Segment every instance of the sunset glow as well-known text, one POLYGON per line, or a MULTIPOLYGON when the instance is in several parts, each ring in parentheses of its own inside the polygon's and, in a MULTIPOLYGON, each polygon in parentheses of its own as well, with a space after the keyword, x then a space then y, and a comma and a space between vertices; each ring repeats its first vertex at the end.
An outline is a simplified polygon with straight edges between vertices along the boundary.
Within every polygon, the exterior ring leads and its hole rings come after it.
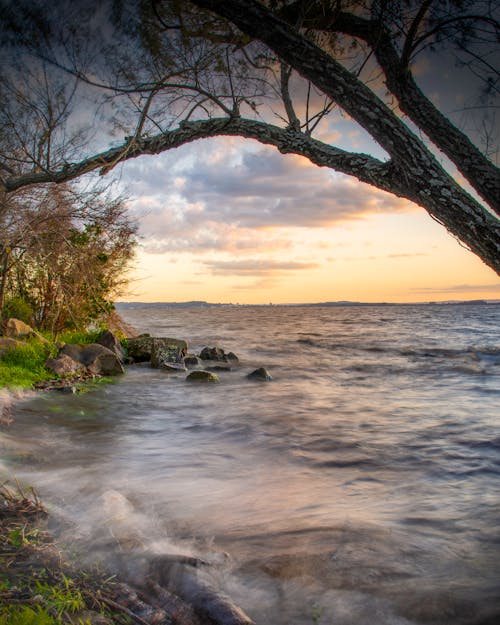
POLYGON ((459 299, 500 299, 500 284, 495 273, 461 245, 421 208, 345 176, 314 166, 301 157, 280 155, 277 151, 243 139, 219 139, 201 142, 159 157, 144 157, 124 166, 122 182, 132 197, 130 206, 140 225, 141 243, 130 292, 120 299, 131 301, 181 301, 198 300, 251 304, 334 301, 338 300, 403 302, 440 301, 459 299))

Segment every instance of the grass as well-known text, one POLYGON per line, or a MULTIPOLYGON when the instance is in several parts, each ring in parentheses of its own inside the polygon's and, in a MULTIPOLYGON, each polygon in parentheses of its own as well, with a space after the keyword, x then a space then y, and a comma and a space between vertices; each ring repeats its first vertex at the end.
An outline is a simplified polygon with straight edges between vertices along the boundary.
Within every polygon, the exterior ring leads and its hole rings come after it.
MULTIPOLYGON (((57 352, 56 343, 47 335, 48 345, 35 338, 29 339, 18 347, 6 351, 0 359, 0 387, 17 388, 17 389, 32 388, 34 384, 44 381, 54 379, 54 374, 44 367, 44 363, 49 356, 55 356, 57 352)), ((101 331, 84 332, 68 331, 59 336, 58 343, 76 343, 87 344, 95 342, 99 337, 101 331)))
POLYGON ((88 625, 99 616, 107 617, 107 622, 125 625, 131 621, 122 611, 116 614, 105 601, 108 592, 113 597, 112 581, 78 571, 74 572, 64 560, 46 529, 47 515, 45 510, 33 489, 24 490, 18 483, 15 489, 4 485, 0 485, 0 624, 5 625, 88 625))
POLYGON ((48 356, 55 352, 55 345, 47 345, 36 339, 30 339, 16 348, 8 350, 0 359, 0 386, 15 388, 31 388, 35 383, 52 378, 54 373, 52 373, 44 367, 44 363, 48 356))

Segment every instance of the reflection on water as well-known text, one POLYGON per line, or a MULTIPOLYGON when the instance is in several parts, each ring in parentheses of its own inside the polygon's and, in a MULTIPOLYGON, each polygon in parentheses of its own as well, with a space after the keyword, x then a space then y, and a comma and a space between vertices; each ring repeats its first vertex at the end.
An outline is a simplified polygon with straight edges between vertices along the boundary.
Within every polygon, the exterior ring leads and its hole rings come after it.
POLYGON ((17 406, 16 420, 0 439, 3 462, 18 475, 38 487, 72 535, 98 550, 127 546, 162 553, 200 553, 213 563, 208 575, 261 625, 362 624, 449 623, 485 625, 500 617, 499 514, 500 443, 498 402, 500 394, 499 306, 490 306, 323 308, 136 309, 124 311, 125 319, 143 331, 187 339, 194 352, 206 345, 219 345, 238 354, 242 364, 231 372, 220 372, 222 384, 204 387, 186 383, 183 375, 155 371, 146 366, 132 366, 120 381, 83 396, 40 395, 17 406), (274 375, 271 383, 249 382, 244 375, 262 364, 274 375))

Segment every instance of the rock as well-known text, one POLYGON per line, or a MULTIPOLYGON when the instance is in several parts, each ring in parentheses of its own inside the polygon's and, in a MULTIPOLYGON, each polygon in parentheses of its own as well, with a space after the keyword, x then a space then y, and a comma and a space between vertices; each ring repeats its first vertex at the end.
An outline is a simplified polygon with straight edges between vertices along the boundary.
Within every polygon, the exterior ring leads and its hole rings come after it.
POLYGON ((13 318, 8 318, 2 325, 2 333, 5 337, 26 339, 29 338, 35 338, 48 345, 48 341, 44 337, 23 321, 13 318))
POLYGON ((199 366, 201 362, 199 358, 196 355, 192 354, 187 354, 184 358, 184 364, 187 368, 191 368, 199 366))
POLYGON ((61 349, 60 353, 68 356, 75 361, 84 365, 91 373, 101 375, 112 375, 124 373, 123 366, 118 358, 112 351, 100 344, 95 343, 86 345, 67 344, 61 349))
POLYGON ((13 338, 7 337, 0 337, 0 357, 4 355, 5 353, 22 345, 23 343, 13 338))
POLYGON ((206 347, 202 349, 202 350, 199 356, 202 360, 206 360, 221 361, 226 362, 227 358, 225 354, 223 349, 216 347, 206 347))
POLYGON ((248 378, 252 380, 263 381, 271 381, 272 377, 266 369, 262 367, 261 367, 248 374, 247 377, 248 378))
POLYGON ((136 362, 146 362, 151 360, 151 351, 153 339, 149 334, 143 334, 135 338, 129 339, 128 338, 127 345, 128 356, 136 362))
POLYGON ((17 337, 21 338, 30 336, 34 332, 33 328, 24 322, 20 320, 13 318, 8 318, 2 325, 3 336, 14 338, 17 337))
POLYGON ((228 361, 232 361, 239 362, 239 359, 237 355, 232 352, 229 352, 226 356, 226 357, 228 361))
POLYGON ((164 362, 158 367, 162 370, 169 372, 185 372, 188 370, 187 369, 183 363, 164 362))
POLYGON ((155 368, 169 368, 165 366, 172 363, 181 365, 183 369, 185 369, 183 361, 184 356, 187 350, 187 345, 185 341, 168 338, 153 338, 151 346, 151 366, 155 368))
POLYGON ((187 353, 187 345, 186 341, 173 338, 156 338, 152 337, 148 334, 143 334, 138 337, 130 339, 127 342, 128 356, 134 360, 134 362, 146 362, 152 360, 152 354, 153 344, 155 344, 157 348, 162 346, 166 347, 175 346, 187 353))
POLYGON ((220 381, 219 377, 214 373, 204 370, 195 370, 190 373, 186 378, 187 381, 198 382, 204 382, 219 383, 220 381))
POLYGON ((67 354, 62 353, 55 358, 50 358, 46 360, 45 367, 50 370, 55 374, 61 377, 65 377, 76 373, 83 370, 85 367, 67 354))
POLYGON ((117 357, 121 362, 124 362, 125 356, 125 351, 120 342, 118 338, 110 331, 106 329, 101 335, 97 341, 97 343, 104 346, 112 351, 117 357))
POLYGON ((231 371, 231 367, 227 364, 221 363, 222 364, 218 364, 210 366, 206 366, 204 370, 211 371, 231 371))

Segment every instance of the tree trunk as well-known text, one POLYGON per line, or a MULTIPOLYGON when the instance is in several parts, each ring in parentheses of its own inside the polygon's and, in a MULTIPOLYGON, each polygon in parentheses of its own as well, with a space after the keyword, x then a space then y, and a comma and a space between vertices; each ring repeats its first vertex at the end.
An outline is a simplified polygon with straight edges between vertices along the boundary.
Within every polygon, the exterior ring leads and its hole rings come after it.
POLYGON ((5 295, 8 273, 9 269, 8 266, 9 258, 9 254, 5 249, 0 256, 0 268, 1 272, 0 285, 0 318, 2 317, 2 313, 5 302, 5 295))
MULTIPOLYGON (((319 32, 339 32, 364 41, 370 46, 386 78, 386 87, 397 98, 400 110, 407 115, 455 165, 460 172, 496 213, 500 215, 500 171, 449 119, 438 110, 419 88, 406 64, 401 59, 384 24, 379 21, 358 16, 348 12, 338 11, 325 14, 323 2, 310 2, 305 17, 305 26, 319 32)), ((283 8, 280 14, 292 25, 303 10, 302 2, 296 2, 283 8)))
POLYGON ((367 87, 332 58, 310 41, 301 36, 285 22, 275 16, 262 5, 252 0, 193 0, 194 4, 213 11, 232 22, 248 35, 263 42, 283 60, 335 101, 371 134, 390 155, 394 170, 401 181, 402 194, 422 206, 454 235, 461 240, 500 275, 500 222, 461 188, 445 171, 422 143, 367 87))
POLYGON ((388 33, 378 24, 346 14, 339 14, 330 28, 365 40, 372 48, 376 58, 386 77, 386 86, 397 98, 401 111, 407 115, 456 166, 474 188, 496 213, 500 215, 500 171, 447 117, 443 115, 421 91, 408 68, 401 65, 401 61, 388 33))

